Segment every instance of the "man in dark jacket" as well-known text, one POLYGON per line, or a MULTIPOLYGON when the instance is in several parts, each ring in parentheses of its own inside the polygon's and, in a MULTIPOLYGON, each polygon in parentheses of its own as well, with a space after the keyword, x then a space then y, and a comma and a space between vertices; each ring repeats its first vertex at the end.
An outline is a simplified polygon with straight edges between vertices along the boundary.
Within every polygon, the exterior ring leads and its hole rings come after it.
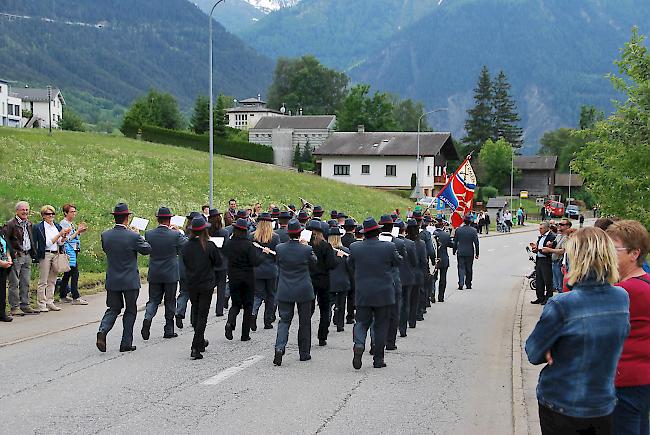
POLYGON ((289 241, 289 235, 288 237, 287 227, 288 223, 291 218, 291 214, 287 211, 280 212, 278 220, 279 228, 274 231, 279 237, 280 243, 283 243, 289 241))
POLYGON ((453 247, 450 234, 444 230, 444 222, 440 220, 436 222, 436 229, 434 234, 438 239, 439 245, 437 265, 438 271, 438 302, 444 302, 444 297, 446 289, 447 279, 447 274, 449 266, 449 258, 448 249, 453 247))
POLYGON ((395 304, 395 291, 393 275, 393 268, 398 267, 401 259, 393 242, 383 242, 378 239, 380 228, 374 218, 367 218, 363 223, 363 231, 365 239, 361 242, 350 245, 350 254, 349 263, 354 275, 356 293, 355 297, 356 313, 356 321, 353 333, 354 351, 353 365, 354 369, 360 369, 368 330, 374 321, 375 339, 375 346, 373 358, 373 366, 377 368, 385 367, 384 356, 384 351, 391 305, 395 304))
POLYGON ((144 340, 148 340, 150 336, 150 329, 153 317, 155 317, 158 307, 164 296, 165 306, 165 315, 164 338, 173 338, 178 336, 174 331, 174 320, 176 301, 176 294, 179 278, 179 264, 178 259, 183 245, 187 242, 187 238, 177 230, 170 228, 170 220, 173 215, 168 207, 161 207, 157 213, 158 227, 145 233, 145 240, 151 245, 151 249, 148 273, 149 291, 149 299, 147 303, 141 333, 144 340))
POLYGON ((472 222, 471 218, 468 214, 464 219, 464 225, 455 230, 453 246, 453 254, 457 255, 458 279, 458 289, 462 290, 465 284, 468 290, 472 288, 473 268, 473 261, 479 258, 479 246, 478 233, 476 229, 471 226, 472 222))
POLYGON ((544 221, 539 224, 539 235, 536 243, 530 244, 532 250, 536 255, 536 300, 530 302, 533 304, 538 304, 545 305, 547 301, 553 294, 552 258, 552 254, 542 252, 544 247, 555 248, 556 244, 555 240, 556 236, 550 229, 549 221, 544 221))
POLYGON ((278 269, 278 284, 277 297, 280 320, 278 326, 275 348, 274 364, 280 367, 288 340, 289 330, 294 314, 294 307, 297 307, 299 323, 298 336, 299 357, 301 361, 311 360, 310 350, 311 346, 311 308, 315 295, 309 274, 310 267, 316 263, 317 259, 311 247, 305 242, 299 241, 302 228, 298 220, 292 219, 288 225, 289 242, 278 245, 276 249, 278 269))
POLYGON ((32 260, 36 258, 35 245, 33 237, 33 233, 32 224, 29 220, 29 214, 30 206, 26 201, 21 201, 16 204, 15 211, 15 216, 7 222, 4 228, 4 233, 13 262, 13 266, 9 269, 8 274, 9 287, 8 290, 8 300, 11 307, 11 316, 21 316, 27 314, 37 314, 40 312, 30 307, 29 288, 31 277, 31 266, 32 260))
POLYGON ((132 345, 133 337, 133 327, 136 319, 137 309, 137 302, 140 286, 140 279, 137 262, 138 254, 147 255, 151 252, 151 247, 140 234, 127 228, 128 220, 131 214, 126 203, 120 203, 115 206, 113 214, 115 222, 114 228, 104 231, 101 236, 102 248, 106 255, 107 263, 105 286, 107 291, 106 302, 108 308, 103 317, 100 324, 96 344, 101 353, 106 351, 106 335, 112 328, 123 307, 125 308, 123 319, 123 331, 120 352, 133 351, 137 348, 132 345))
POLYGON ((430 272, 430 267, 436 263, 436 250, 430 233, 427 228, 431 221, 430 216, 427 216, 425 220, 420 211, 415 211, 412 216, 420 226, 421 230, 420 235, 420 239, 425 243, 426 251, 426 265, 423 272, 424 283, 420 290, 418 308, 418 320, 422 320, 427 307, 430 305, 430 297, 433 292, 433 278, 430 272))
MULTIPOLYGON (((356 222, 351 218, 346 218, 343 227, 346 232, 341 238, 341 242, 344 247, 349 248, 350 245, 356 241, 355 234, 356 226, 356 222)), ((346 324, 354 324, 354 295, 355 289, 354 284, 354 280, 351 280, 351 288, 347 295, 347 309, 346 324)))

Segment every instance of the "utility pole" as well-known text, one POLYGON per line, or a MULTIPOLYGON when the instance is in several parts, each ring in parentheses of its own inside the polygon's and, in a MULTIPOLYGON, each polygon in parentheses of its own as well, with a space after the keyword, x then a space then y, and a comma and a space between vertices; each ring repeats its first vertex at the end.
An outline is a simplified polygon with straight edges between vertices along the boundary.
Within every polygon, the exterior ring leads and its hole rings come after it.
POLYGON ((52 103, 51 92, 52 88, 49 84, 47 87, 48 108, 48 117, 49 119, 48 121, 49 133, 48 133, 51 137, 52 133, 52 103))
POLYGON ((213 162, 214 156, 214 127, 213 112, 214 108, 213 87, 213 58, 212 35, 212 15, 217 5, 226 0, 218 0, 213 6, 209 15, 209 131, 209 163, 210 167, 209 172, 209 202, 210 208, 213 208, 214 170, 214 166, 213 162))

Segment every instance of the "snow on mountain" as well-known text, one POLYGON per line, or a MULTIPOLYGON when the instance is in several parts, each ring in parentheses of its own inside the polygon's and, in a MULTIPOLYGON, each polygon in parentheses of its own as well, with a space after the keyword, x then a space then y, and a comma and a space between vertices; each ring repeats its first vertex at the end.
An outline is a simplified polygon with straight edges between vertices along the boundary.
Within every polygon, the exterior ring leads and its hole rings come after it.
POLYGON ((243 0, 265 13, 269 13, 280 9, 294 6, 300 2, 300 0, 243 0))

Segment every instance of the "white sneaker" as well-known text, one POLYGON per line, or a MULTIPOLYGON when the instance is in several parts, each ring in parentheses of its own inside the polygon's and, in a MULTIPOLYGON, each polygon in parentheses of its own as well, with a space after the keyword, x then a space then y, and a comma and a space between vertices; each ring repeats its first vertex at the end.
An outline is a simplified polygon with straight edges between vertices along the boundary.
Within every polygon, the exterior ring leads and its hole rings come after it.
POLYGON ((36 310, 36 311, 41 312, 49 312, 50 310, 46 307, 38 307, 36 310))
POLYGON ((85 300, 81 298, 76 298, 78 299, 73 299, 71 303, 73 305, 88 305, 88 302, 85 300))
POLYGON ((47 309, 49 309, 51 311, 59 311, 62 309, 51 303, 49 304, 47 304, 47 309))

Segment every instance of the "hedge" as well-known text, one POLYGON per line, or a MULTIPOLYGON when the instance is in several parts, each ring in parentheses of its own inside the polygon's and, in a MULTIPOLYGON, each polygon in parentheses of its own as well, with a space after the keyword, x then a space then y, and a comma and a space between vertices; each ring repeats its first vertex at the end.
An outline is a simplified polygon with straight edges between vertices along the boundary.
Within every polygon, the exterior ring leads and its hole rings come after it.
MULTIPOLYGON (((200 151, 209 152, 209 135, 199 135, 188 132, 168 129, 146 125, 141 128, 141 139, 147 141, 194 149, 200 151)), ((248 142, 230 140, 226 138, 215 136, 214 149, 214 153, 247 160, 268 163, 274 163, 274 156, 272 147, 248 142)))

